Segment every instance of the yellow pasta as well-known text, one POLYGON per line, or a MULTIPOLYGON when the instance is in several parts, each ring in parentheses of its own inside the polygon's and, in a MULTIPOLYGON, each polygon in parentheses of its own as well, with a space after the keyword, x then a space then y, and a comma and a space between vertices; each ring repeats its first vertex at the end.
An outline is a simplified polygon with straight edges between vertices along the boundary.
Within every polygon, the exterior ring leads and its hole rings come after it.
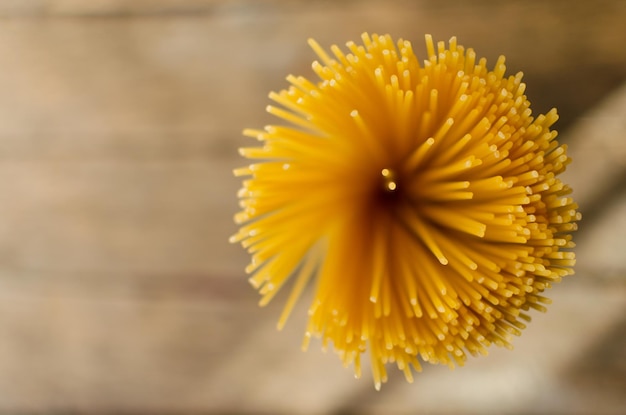
POLYGON ((544 310, 550 301, 540 293, 573 272, 575 260, 571 235, 580 217, 570 189, 557 178, 570 162, 564 145, 559 144, 551 127, 558 118, 555 110, 533 117, 521 73, 507 77, 504 57, 500 57, 492 69, 470 49, 465 49, 453 38, 446 44, 426 36, 427 59, 420 61, 409 42, 385 36, 362 34, 361 46, 349 41, 346 52, 333 45, 328 53, 313 40, 308 42, 320 59, 312 64, 319 81, 289 75, 289 88, 271 95, 268 111, 283 122, 261 130, 245 129, 244 134, 258 139, 262 145, 240 150, 252 164, 235 170, 235 175, 245 177, 239 195, 241 210, 234 218, 241 228, 230 240, 239 243, 251 253, 250 282, 262 294, 261 305, 267 304, 281 287, 294 279, 293 289, 277 325, 282 328, 305 287, 315 281, 304 345, 317 336, 360 375, 361 355, 369 351, 376 389, 387 380, 386 364, 395 363, 410 382, 423 362, 462 365, 468 355, 484 355, 491 344, 510 348, 511 335, 519 335, 529 320, 528 309, 544 310))

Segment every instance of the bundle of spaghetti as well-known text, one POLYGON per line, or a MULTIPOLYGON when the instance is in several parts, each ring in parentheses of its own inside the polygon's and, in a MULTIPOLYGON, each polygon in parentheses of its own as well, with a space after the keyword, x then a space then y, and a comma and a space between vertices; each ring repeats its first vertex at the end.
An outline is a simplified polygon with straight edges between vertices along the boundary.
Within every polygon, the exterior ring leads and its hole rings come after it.
POLYGON ((555 110, 533 117, 521 73, 507 77, 504 57, 499 58, 492 69, 470 49, 466 50, 453 38, 446 44, 426 36, 427 58, 421 63, 407 40, 392 41, 392 37, 363 34, 361 46, 349 41, 347 54, 334 45, 330 55, 311 39, 309 43, 320 59, 311 65, 319 81, 289 75, 289 88, 269 95, 277 105, 268 106, 269 112, 287 123, 258 130, 245 130, 243 134, 261 140, 261 146, 240 149, 243 156, 254 161, 234 174, 247 177, 239 193, 241 210, 235 218, 241 229, 230 240, 241 243, 251 254, 250 281, 262 294, 261 304, 267 304, 286 282, 295 279, 278 327, 282 327, 309 282, 315 283, 304 347, 312 337, 321 337, 323 346, 332 346, 346 365, 353 364, 359 376, 362 354, 369 350, 376 388, 387 379, 386 364, 394 362, 410 382, 422 362, 462 365, 468 355, 484 355, 491 344, 510 348, 512 335, 519 335, 530 320, 529 309, 545 310, 550 301, 541 293, 574 271, 573 234, 580 219, 570 188, 558 179, 570 161, 551 127, 558 118, 555 110))

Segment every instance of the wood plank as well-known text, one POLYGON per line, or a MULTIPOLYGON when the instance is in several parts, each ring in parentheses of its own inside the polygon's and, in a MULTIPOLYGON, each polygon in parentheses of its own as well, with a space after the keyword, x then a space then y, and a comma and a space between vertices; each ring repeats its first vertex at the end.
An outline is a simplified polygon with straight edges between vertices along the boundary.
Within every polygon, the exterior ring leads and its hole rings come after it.
POLYGON ((245 260, 241 249, 226 242, 236 230, 231 218, 237 207, 235 193, 238 185, 232 175, 233 162, 216 160, 212 162, 153 162, 135 163, 114 161, 62 163, 18 162, 0 164, 0 194, 9 195, 0 206, 0 216, 7 218, 0 227, 0 253, 4 266, 28 270, 117 272, 122 271, 183 273, 240 274, 245 260))

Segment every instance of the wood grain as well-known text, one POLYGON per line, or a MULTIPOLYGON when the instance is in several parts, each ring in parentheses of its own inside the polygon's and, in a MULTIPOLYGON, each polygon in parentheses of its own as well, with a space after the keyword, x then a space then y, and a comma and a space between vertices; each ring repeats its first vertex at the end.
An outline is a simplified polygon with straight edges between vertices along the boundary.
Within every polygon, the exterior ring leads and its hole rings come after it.
POLYGON ((396 1, 384 2, 165 0, 120 1, 32 0, 0 3, 0 339, 0 413, 305 413, 482 413, 616 413, 626 405, 623 395, 626 295, 624 166, 626 83, 626 3, 618 0, 529 2, 396 1), (466 368, 451 371, 431 366, 410 386, 394 374, 381 393, 375 393, 367 372, 357 381, 332 353, 321 353, 316 342, 305 355, 299 349, 308 304, 301 303, 283 333, 274 331, 284 294, 264 310, 257 308, 258 295, 248 286, 243 269, 248 260, 243 250, 228 243, 239 184, 230 171, 242 163, 235 149, 250 142, 240 134, 243 127, 261 127, 271 119, 264 113, 268 91, 284 88, 287 73, 310 75, 311 53, 305 39, 314 36, 325 46, 356 38, 365 30, 408 38, 420 52, 424 32, 446 41, 453 34, 493 62, 500 53, 506 54, 510 72, 523 71, 535 112, 558 107, 562 117, 558 126, 575 160, 568 178, 590 220, 581 222, 578 275, 555 289, 550 313, 538 316, 512 352, 494 349, 490 358, 471 360, 466 368))

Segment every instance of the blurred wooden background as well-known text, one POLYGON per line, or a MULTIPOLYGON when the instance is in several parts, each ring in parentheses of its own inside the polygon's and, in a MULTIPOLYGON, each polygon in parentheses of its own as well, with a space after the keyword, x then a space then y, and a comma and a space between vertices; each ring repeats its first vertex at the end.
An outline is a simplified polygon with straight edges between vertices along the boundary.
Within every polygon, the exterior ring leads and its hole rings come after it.
POLYGON ((545 1, 417 1, 89 0, 0 0, 0 414, 190 414, 255 413, 316 414, 464 414, 619 414, 626 408, 626 282, 626 2, 619 0, 545 1), (284 294, 265 310, 256 308, 257 297, 242 271, 248 259, 240 247, 228 245, 239 184, 230 171, 243 163, 235 149, 250 142, 240 135, 244 127, 260 127, 272 120, 264 113, 268 91, 284 88, 287 73, 309 75, 313 54, 305 44, 312 35, 324 46, 357 38, 363 30, 411 39, 417 52, 422 50, 424 32, 444 41, 453 35, 493 63, 498 54, 506 54, 509 72, 523 71, 535 113, 557 106, 562 117, 557 127, 575 159, 567 177, 583 210, 576 276, 555 287, 549 313, 535 316, 513 352, 493 349, 489 358, 472 359, 464 369, 429 367, 409 386, 392 369, 390 382, 377 394, 367 372, 357 381, 332 353, 322 353, 315 341, 306 355, 299 350, 307 306, 303 302, 283 332, 274 331, 284 294))

